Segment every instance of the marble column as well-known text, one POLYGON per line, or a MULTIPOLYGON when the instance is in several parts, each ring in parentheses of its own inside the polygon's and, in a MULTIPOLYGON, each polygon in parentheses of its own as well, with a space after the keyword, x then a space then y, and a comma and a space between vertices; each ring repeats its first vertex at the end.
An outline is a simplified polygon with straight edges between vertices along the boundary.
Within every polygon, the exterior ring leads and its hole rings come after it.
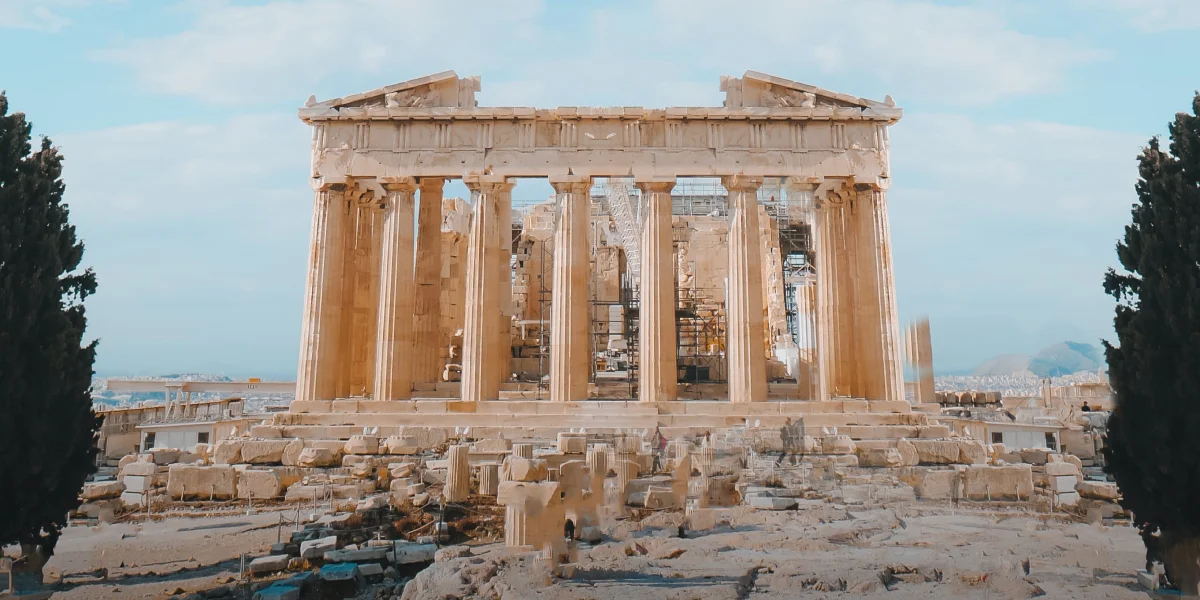
POLYGON ((550 182, 556 191, 557 215, 554 234, 553 279, 551 303, 550 358, 550 400, 555 401, 581 401, 587 399, 590 370, 589 341, 590 322, 588 314, 588 282, 590 274, 590 258, 588 250, 589 216, 589 193, 591 182, 589 177, 565 176, 551 178, 550 182))
POLYGON ((603 481, 607 476, 609 469, 609 449, 606 444, 597 444, 588 449, 586 457, 586 463, 590 470, 594 481, 595 479, 601 480, 598 487, 594 482, 592 488, 594 491, 598 489, 602 490, 603 486, 603 481))
POLYGON ((402 177, 383 183, 387 193, 383 205, 383 219, 381 239, 378 323, 376 329, 375 373, 373 399, 384 401, 405 400, 411 398, 413 354, 413 309, 414 293, 412 265, 414 254, 414 196, 415 186, 412 178, 402 177))
POLYGON ((815 267, 817 275, 816 321, 819 377, 825 387, 823 399, 851 394, 844 355, 849 350, 844 341, 851 315, 842 312, 839 307, 847 296, 847 287, 843 285, 846 275, 844 237, 842 228, 844 200, 835 190, 819 193, 815 200, 815 267))
POLYGON ((505 178, 492 176, 469 176, 464 179, 474 198, 474 207, 468 241, 464 330, 461 397, 464 401, 498 400, 500 375, 493 356, 496 346, 495 328, 499 320, 500 307, 499 294, 499 275, 496 271, 494 258, 498 227, 500 198, 510 193, 512 186, 505 178))
POLYGON ((723 184, 728 191, 731 219, 728 242, 729 254, 726 315, 727 323, 727 376, 730 402, 766 401, 766 361, 764 348, 765 330, 762 290, 762 279, 757 202, 757 191, 762 182, 762 177, 739 176, 723 177, 723 184))
POLYGON ((443 492, 443 496, 447 502, 459 503, 464 502, 468 499, 470 490, 470 472, 468 460, 469 445, 465 444, 449 446, 447 456, 447 477, 443 492))
MULTIPOLYGON (((868 191, 873 219, 875 240, 874 247, 877 269, 876 275, 882 352, 883 399, 890 401, 901 401, 905 400, 902 355, 890 242, 890 228, 886 197, 886 188, 875 187, 868 191)), ((924 335, 928 337, 928 325, 926 321, 924 335)))
POLYGON ((336 374, 335 393, 336 398, 347 398, 361 393, 362 389, 354 389, 352 383, 352 369, 356 351, 354 333, 356 320, 355 301, 355 294, 358 266, 356 251, 359 245, 361 208, 365 193, 359 188, 348 189, 348 209, 346 217, 345 233, 341 238, 343 243, 342 260, 342 281, 340 287, 342 316, 338 332, 339 346, 335 369, 336 374))
POLYGON ((439 177, 422 177, 419 181, 420 196, 417 223, 416 258, 414 273, 415 297, 415 308, 412 319, 413 339, 412 372, 413 382, 432 383, 439 381, 444 364, 441 358, 444 343, 441 332, 441 314, 440 310, 442 243, 441 233, 443 188, 445 180, 439 177))
POLYGON ((922 318, 911 326, 910 349, 916 382, 916 391, 914 403, 936 403, 931 344, 930 324, 928 318, 922 318))
POLYGON ((497 393, 503 383, 508 381, 512 374, 511 363, 512 356, 511 317, 513 313, 512 290, 512 211, 511 192, 513 185, 509 183, 506 189, 497 196, 497 235, 495 243, 491 251, 498 280, 498 304, 496 308, 496 324, 493 341, 495 350, 492 356, 492 365, 497 393))
POLYGON ((314 194, 314 205, 304 309, 301 346, 297 380, 296 399, 300 401, 329 400, 334 399, 334 373, 332 369, 338 349, 340 322, 340 286, 343 263, 342 259, 344 227, 347 208, 344 185, 322 185, 314 194))
POLYGON ((527 541, 527 533, 526 529, 527 521, 527 517, 524 505, 505 505, 505 519, 504 526, 506 547, 518 547, 525 546, 527 541))
MULTIPOLYGON (((828 288, 829 284, 821 286, 822 266, 832 250, 828 247, 829 233, 823 229, 828 223, 828 215, 819 212, 819 205, 816 201, 815 194, 819 180, 812 178, 789 177, 784 184, 789 206, 810 207, 805 213, 809 220, 812 254, 815 258, 815 268, 817 276, 817 286, 803 286, 797 290, 797 310, 800 315, 811 315, 808 326, 801 329, 812 343, 807 381, 811 399, 818 401, 829 400, 827 355, 830 351, 830 340, 821 334, 828 331, 828 325, 823 324, 820 309, 822 287, 828 288)), ((825 275, 831 274, 832 268, 825 275)))
POLYGON ((480 465, 479 474, 479 494, 486 496, 496 496, 498 492, 498 488, 500 480, 499 473, 499 469, 500 465, 496 463, 484 463, 480 465))
POLYGON ((525 443, 513 443, 512 448, 511 455, 516 458, 531 459, 533 458, 533 444, 525 443))
POLYGON ((367 259, 363 269, 357 273, 359 279, 355 302, 362 305, 361 314, 360 338, 363 351, 355 365, 358 388, 362 394, 372 393, 375 379, 378 345, 377 346, 380 304, 381 278, 380 271, 383 253, 382 242, 384 216, 381 202, 372 202, 369 206, 364 207, 369 237, 365 254, 367 259))
POLYGON ((671 191, 675 184, 674 179, 667 181, 642 181, 636 182, 642 194, 641 262, 639 312, 639 400, 644 402, 673 401, 677 399, 677 353, 675 311, 675 284, 672 233, 671 191))
POLYGON ((851 268, 854 278, 853 304, 849 308, 854 317, 854 340, 852 344, 857 381, 853 396, 871 399, 881 399, 884 395, 884 381, 881 375, 883 368, 882 354, 883 336, 881 332, 879 270, 872 200, 869 193, 865 192, 857 186, 847 187, 848 207, 847 229, 853 229, 849 234, 851 268))

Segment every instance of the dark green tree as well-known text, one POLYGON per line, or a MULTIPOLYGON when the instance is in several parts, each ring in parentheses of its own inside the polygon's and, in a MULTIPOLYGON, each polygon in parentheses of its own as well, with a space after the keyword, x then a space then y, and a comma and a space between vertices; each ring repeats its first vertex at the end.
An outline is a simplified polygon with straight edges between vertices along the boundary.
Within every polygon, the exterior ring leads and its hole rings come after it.
POLYGON ((93 411, 89 392, 97 342, 81 345, 86 323, 83 300, 97 289, 93 271, 79 269, 84 249, 68 219, 68 207, 63 203, 62 156, 45 137, 35 152, 31 145, 31 127, 22 113, 8 114, 8 101, 0 91, 0 490, 0 545, 19 543, 32 562, 39 563, 51 555, 70 511, 80 506, 78 495, 87 476, 95 471, 96 439, 101 420, 93 411))
POLYGON ((1192 114, 1178 113, 1169 127, 1170 146, 1164 151, 1155 137, 1139 156, 1138 202, 1132 206, 1132 221, 1116 248, 1122 272, 1108 271, 1103 289, 1118 300, 1114 322, 1119 346, 1104 343, 1116 403, 1107 426, 1106 471, 1113 476, 1122 495, 1121 504, 1132 513, 1147 548, 1147 567, 1158 561, 1164 565, 1168 579, 1187 595, 1200 594, 1200 428, 1200 92, 1193 99, 1192 114))

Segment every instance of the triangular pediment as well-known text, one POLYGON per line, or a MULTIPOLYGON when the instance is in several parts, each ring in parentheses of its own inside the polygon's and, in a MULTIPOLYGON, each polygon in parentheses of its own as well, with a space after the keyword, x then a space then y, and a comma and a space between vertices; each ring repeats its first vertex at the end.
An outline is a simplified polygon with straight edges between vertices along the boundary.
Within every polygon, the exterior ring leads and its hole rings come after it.
POLYGON ((480 77, 459 78, 455 72, 450 70, 339 98, 318 102, 313 96, 306 104, 305 109, 336 109, 350 107, 425 108, 441 107, 474 108, 476 104, 474 94, 480 90, 480 77))
POLYGON ((726 92, 725 107, 730 108, 753 107, 780 108, 850 107, 866 109, 887 109, 896 108, 889 95, 883 102, 861 98, 782 78, 754 71, 746 71, 742 78, 726 76, 721 79, 721 90, 726 92))

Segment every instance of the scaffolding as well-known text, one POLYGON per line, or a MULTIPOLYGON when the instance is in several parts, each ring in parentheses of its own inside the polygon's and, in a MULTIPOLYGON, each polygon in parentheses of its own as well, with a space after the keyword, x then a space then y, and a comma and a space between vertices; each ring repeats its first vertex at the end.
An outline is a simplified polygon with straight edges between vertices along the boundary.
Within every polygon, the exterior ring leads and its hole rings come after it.
POLYGON ((682 373, 679 381, 689 383, 716 383, 725 381, 725 353, 726 331, 724 302, 717 299, 723 290, 691 287, 677 290, 678 298, 676 306, 677 362, 682 373))

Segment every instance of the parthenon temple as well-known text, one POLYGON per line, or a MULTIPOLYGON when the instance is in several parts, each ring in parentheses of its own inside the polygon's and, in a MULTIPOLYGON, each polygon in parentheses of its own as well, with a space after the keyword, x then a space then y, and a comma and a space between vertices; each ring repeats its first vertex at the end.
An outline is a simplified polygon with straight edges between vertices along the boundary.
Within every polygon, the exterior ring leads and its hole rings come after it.
POLYGON ((480 77, 461 78, 449 71, 346 97, 305 103, 298 116, 312 127, 312 182, 315 198, 296 397, 286 422, 291 425, 660 426, 714 427, 748 418, 784 423, 807 413, 910 412, 904 389, 904 350, 898 324, 888 220, 888 128, 903 115, 892 99, 868 100, 752 71, 720 80, 723 107, 561 107, 552 109, 477 106, 480 77), (555 193, 545 202, 513 202, 514 185, 540 177, 555 193), (444 187, 456 178, 466 185, 470 200, 444 197, 444 187))

